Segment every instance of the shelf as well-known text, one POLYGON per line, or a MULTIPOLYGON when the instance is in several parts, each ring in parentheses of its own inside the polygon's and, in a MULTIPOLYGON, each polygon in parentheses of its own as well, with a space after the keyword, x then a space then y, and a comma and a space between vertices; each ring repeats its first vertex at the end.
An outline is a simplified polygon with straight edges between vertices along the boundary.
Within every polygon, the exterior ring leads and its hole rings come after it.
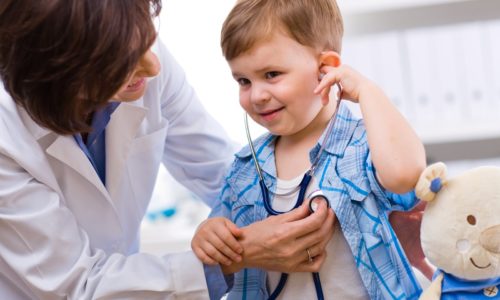
POLYGON ((346 36, 355 36, 387 31, 436 26, 449 24, 489 20, 500 18, 500 1, 496 0, 405 0, 393 1, 343 0, 348 2, 339 5, 343 12, 346 36))
POLYGON ((480 1, 478 0, 376 0, 378 1, 370 0, 340 0, 337 2, 344 15, 350 15, 362 13, 378 12, 382 11, 398 9, 406 9, 418 7, 426 7, 445 4, 449 4, 455 2, 461 2, 480 1))
POLYGON ((493 158, 500 158, 500 137, 493 137, 495 138, 490 138, 467 140, 459 140, 451 142, 439 142, 425 143, 425 147, 427 156, 428 163, 431 163, 439 161, 475 160, 493 158))

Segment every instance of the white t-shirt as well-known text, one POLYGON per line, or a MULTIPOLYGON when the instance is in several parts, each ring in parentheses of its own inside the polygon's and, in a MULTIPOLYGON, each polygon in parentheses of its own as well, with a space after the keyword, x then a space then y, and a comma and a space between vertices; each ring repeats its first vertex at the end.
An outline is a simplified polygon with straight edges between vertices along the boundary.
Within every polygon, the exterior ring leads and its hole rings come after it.
MULTIPOLYGON (((326 260, 320 271, 320 276, 323 292, 326 299, 347 299, 351 300, 366 299, 370 299, 367 293, 355 264, 354 258, 341 230, 340 225, 336 221, 333 236, 326 247, 327 253, 326 260)), ((277 299, 317 299, 312 273, 291 273, 283 290, 277 299)), ((282 211, 288 211, 295 205, 299 191, 299 185, 304 175, 302 175, 292 180, 282 180, 278 178, 277 182, 277 186, 272 206, 275 210, 282 211)), ((280 279, 281 273, 269 271, 268 274, 268 285, 270 293, 274 291, 280 279)), ((306 196, 319 189, 317 183, 313 177, 306 191, 306 196)))

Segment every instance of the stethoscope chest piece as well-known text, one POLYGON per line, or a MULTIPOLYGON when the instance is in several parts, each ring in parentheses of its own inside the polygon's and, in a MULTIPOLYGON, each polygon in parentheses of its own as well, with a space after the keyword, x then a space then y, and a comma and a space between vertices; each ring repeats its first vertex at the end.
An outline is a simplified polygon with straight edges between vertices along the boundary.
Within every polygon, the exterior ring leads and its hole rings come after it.
POLYGON ((321 190, 317 190, 313 192, 306 198, 310 199, 309 206, 308 204, 309 210, 309 212, 312 213, 316 212, 319 206, 321 201, 325 202, 327 206, 327 208, 330 208, 330 203, 328 199, 323 193, 321 190))

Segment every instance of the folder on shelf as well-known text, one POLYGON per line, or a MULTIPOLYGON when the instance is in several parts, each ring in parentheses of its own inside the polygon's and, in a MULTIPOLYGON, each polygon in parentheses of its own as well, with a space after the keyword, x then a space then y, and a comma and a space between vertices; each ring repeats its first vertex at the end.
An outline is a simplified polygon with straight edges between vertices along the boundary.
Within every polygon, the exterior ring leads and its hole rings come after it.
MULTIPOLYGON (((374 80, 376 76, 376 74, 373 63, 371 59, 370 53, 372 45, 371 44, 371 37, 367 36, 361 36, 363 37, 350 38, 346 38, 343 44, 342 51, 342 63, 350 66, 362 74, 369 79, 374 80)), ((362 116, 358 105, 353 105, 347 102, 348 105, 356 116, 362 116)))
POLYGON ((458 47, 458 39, 457 28, 454 26, 443 26, 429 29, 429 35, 430 39, 429 44, 432 53, 431 58, 432 70, 435 77, 434 91, 436 106, 439 111, 440 121, 443 127, 446 128, 446 132, 453 132, 463 120, 464 111, 465 105, 468 100, 465 91, 464 68, 459 54, 461 50, 458 47))
MULTIPOLYGON (((486 23, 483 30, 486 31, 487 37, 488 52, 487 52, 485 60, 487 64, 489 73, 489 78, 488 83, 490 86, 490 96, 493 102, 492 113, 495 115, 491 118, 498 119, 500 116, 500 21, 497 20, 486 23)), ((500 129, 500 125, 498 125, 500 129)))
POLYGON ((465 102, 463 106, 465 110, 464 117, 471 118, 469 122, 485 124, 491 123, 499 117, 492 114, 492 106, 495 104, 492 98, 493 92, 492 83, 487 83, 492 80, 489 70, 487 56, 489 49, 487 33, 484 29, 486 23, 468 23, 457 26, 457 49, 459 57, 458 65, 464 67, 460 76, 464 82, 462 90, 465 102))
POLYGON ((342 63, 350 66, 360 72, 365 76, 373 80, 375 73, 373 63, 370 56, 371 46, 371 36, 362 36, 360 37, 350 38, 346 38, 343 44, 342 51, 342 63))
POLYGON ((404 32, 404 41, 406 52, 408 78, 410 83, 409 88, 411 104, 414 110, 416 125, 415 127, 420 136, 426 138, 430 135, 436 134, 439 130, 434 124, 441 124, 438 112, 438 101, 435 92, 436 88, 435 84, 436 80, 435 75, 432 49, 430 46, 431 41, 428 29, 412 29, 404 32))
POLYGON ((372 45, 370 53, 375 72, 374 79, 385 92, 393 103, 408 120, 410 123, 414 123, 413 107, 409 97, 409 83, 406 62, 403 55, 404 49, 402 32, 398 31, 394 31, 375 35, 372 38, 372 45))

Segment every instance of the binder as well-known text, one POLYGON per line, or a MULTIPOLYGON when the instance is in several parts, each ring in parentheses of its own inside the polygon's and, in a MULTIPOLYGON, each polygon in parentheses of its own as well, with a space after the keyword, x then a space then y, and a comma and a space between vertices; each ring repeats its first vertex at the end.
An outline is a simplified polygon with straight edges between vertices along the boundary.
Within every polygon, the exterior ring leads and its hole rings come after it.
POLYGON ((375 72, 375 80, 384 91, 392 102, 407 119, 411 123, 416 122, 413 112, 412 104, 409 98, 409 81, 406 62, 403 56, 404 50, 403 32, 399 31, 394 31, 375 35, 373 38, 370 54, 375 72))
POLYGON ((435 125, 442 123, 438 116, 439 108, 437 98, 435 94, 436 86, 436 79, 434 75, 433 56, 432 49, 430 45, 431 41, 429 33, 429 29, 412 29, 404 32, 404 45, 408 69, 409 89, 411 104, 414 110, 415 128, 418 134, 425 139, 432 138, 432 136, 439 132, 440 128, 435 125))
POLYGON ((342 54, 342 63, 350 66, 356 70, 361 73, 366 77, 372 80, 376 77, 376 74, 373 63, 371 59, 371 53, 373 37, 369 36, 361 36, 363 37, 350 38, 346 38, 343 45, 342 54))
POLYGON ((458 45, 458 36, 456 26, 443 26, 428 29, 430 38, 429 45, 431 52, 432 73, 435 77, 434 87, 433 93, 435 97, 436 108, 438 109, 440 118, 439 121, 444 134, 455 134, 458 126, 462 124, 464 113, 464 108, 467 101, 467 96, 464 92, 465 83, 463 66, 460 60, 458 45))
POLYGON ((463 106, 464 112, 467 122, 472 125, 477 124, 487 124, 493 119, 494 115, 491 109, 494 104, 492 83, 488 82, 493 78, 489 74, 487 57, 488 53, 487 33, 484 29, 485 23, 473 22, 475 23, 468 23, 457 26, 457 38, 458 65, 463 66, 463 70, 459 70, 460 76, 464 82, 462 90, 465 102, 463 106))
MULTIPOLYGON (((346 38, 343 44, 342 55, 342 64, 346 64, 353 68, 364 76, 376 82, 375 79, 377 77, 371 57, 370 53, 372 46, 372 42, 373 40, 371 36, 360 36, 362 37, 350 38, 346 38)), ((355 116, 361 117, 361 111, 358 105, 353 103, 349 101, 345 101, 355 116)))
MULTIPOLYGON (((486 39, 487 51, 485 60, 487 64, 488 70, 488 79, 487 83, 490 89, 490 96, 492 100, 492 106, 491 111, 493 115, 491 119, 496 120, 500 117, 500 21, 496 20, 485 23, 484 30, 486 33, 486 39)), ((496 123, 497 128, 500 129, 500 126, 497 121, 496 123)))

